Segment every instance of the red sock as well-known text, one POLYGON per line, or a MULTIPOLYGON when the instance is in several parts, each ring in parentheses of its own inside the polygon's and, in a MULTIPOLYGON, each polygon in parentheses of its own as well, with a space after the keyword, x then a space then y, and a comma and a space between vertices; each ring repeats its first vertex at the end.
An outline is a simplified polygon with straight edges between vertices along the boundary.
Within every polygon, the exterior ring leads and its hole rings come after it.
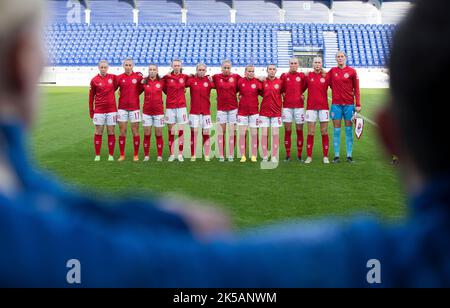
POLYGON ((179 154, 182 154, 183 153, 184 137, 184 132, 183 130, 179 130, 178 136, 179 142, 179 154))
POLYGON ((314 144, 314 136, 312 135, 308 135, 307 138, 307 155, 308 157, 312 157, 313 148, 314 144))
POLYGON ((163 138, 162 136, 156 136, 157 148, 157 155, 160 157, 162 157, 163 147, 164 143, 163 138))
POLYGON ((140 135, 136 136, 133 137, 134 147, 134 156, 138 156, 139 152, 140 144, 140 135))
POLYGON ((126 137, 124 136, 119 136, 119 141, 120 155, 123 156, 125 155, 125 151, 126 137))
POLYGON ((324 157, 327 157, 328 156, 329 144, 329 138, 328 134, 326 135, 322 135, 322 139, 323 153, 324 157))
POLYGON ((304 141, 303 130, 298 130, 297 128, 297 148, 298 154, 297 156, 301 158, 302 156, 302 150, 304 141))
POLYGON ((289 157, 290 157, 291 153, 291 130, 285 130, 285 144, 286 156, 289 157))
POLYGON ((102 141, 102 135, 99 135, 95 134, 94 137, 94 143, 96 156, 99 156, 101 151, 102 141))
POLYGON ((205 156, 209 156, 210 152, 210 135, 208 134, 204 134, 202 135, 203 139, 203 147, 205 156))
POLYGON ((115 135, 108 135, 108 141, 109 155, 113 156, 114 154, 116 142, 116 139, 115 135))
POLYGON ((191 131, 191 138, 190 142, 191 148, 191 156, 195 156, 195 149, 196 143, 195 136, 196 138, 194 131, 191 131))
POLYGON ((144 154, 147 158, 149 155, 150 151, 151 139, 151 135, 144 135, 144 140, 143 144, 144 148, 144 154))
POLYGON ((174 136, 171 130, 169 130, 168 135, 168 143, 169 147, 170 155, 174 155, 174 150, 173 146, 174 140, 174 136))

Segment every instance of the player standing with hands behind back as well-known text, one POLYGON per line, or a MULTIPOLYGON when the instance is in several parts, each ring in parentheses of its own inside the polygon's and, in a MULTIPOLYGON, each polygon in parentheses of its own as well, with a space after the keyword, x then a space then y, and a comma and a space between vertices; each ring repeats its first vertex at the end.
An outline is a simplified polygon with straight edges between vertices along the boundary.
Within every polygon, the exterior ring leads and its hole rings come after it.
POLYGON ((136 162, 139 160, 138 155, 140 144, 139 122, 141 122, 140 99, 140 95, 143 91, 143 85, 141 84, 143 77, 141 73, 133 71, 134 63, 132 59, 128 58, 123 61, 123 67, 125 72, 117 77, 117 81, 120 91, 118 113, 118 119, 120 130, 119 144, 120 152, 120 156, 119 161, 125 161, 125 148, 128 122, 130 122, 133 136, 134 152, 134 161, 136 162))
POLYGON ((109 154, 109 161, 114 161, 114 152, 116 140, 115 133, 115 129, 117 118, 117 109, 115 96, 115 92, 117 88, 116 76, 108 73, 109 65, 106 60, 103 60, 98 63, 99 74, 92 79, 90 83, 89 104, 90 117, 93 121, 95 128, 94 142, 95 150, 95 161, 100 161, 100 155, 102 143, 102 137, 105 125, 107 126, 109 154))
POLYGON ((355 103, 356 105, 356 112, 360 112, 361 108, 360 99, 359 81, 356 70, 346 65, 347 58, 345 53, 343 51, 339 51, 336 56, 338 67, 333 68, 329 71, 330 85, 332 89, 332 98, 331 115, 334 127, 334 132, 333 139, 335 155, 333 163, 340 163, 340 143, 341 127, 342 117, 345 121, 345 127, 347 154, 347 162, 353 163, 352 155, 353 143, 352 118, 355 111, 355 103))

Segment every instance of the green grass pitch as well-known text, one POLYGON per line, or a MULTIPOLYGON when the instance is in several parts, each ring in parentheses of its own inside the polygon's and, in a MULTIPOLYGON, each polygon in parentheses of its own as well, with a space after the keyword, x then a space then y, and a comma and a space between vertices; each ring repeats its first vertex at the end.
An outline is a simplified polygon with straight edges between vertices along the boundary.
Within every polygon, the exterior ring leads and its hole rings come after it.
MULTIPOLYGON (((175 194, 205 201, 224 208, 231 216, 237 229, 257 226, 282 220, 317 218, 322 216, 345 217, 355 212, 362 214, 370 213, 380 215, 385 219, 400 218, 405 215, 404 200, 395 170, 388 157, 384 155, 376 137, 376 128, 367 122, 362 140, 355 140, 354 151, 355 164, 341 163, 337 165, 323 165, 320 131, 317 126, 312 165, 306 165, 293 161, 289 163, 281 162, 277 168, 270 170, 262 170, 259 164, 232 162, 220 163, 215 159, 208 163, 198 159, 194 164, 190 161, 167 163, 167 137, 165 132, 164 162, 157 164, 154 135, 152 139, 151 162, 132 162, 132 138, 127 139, 127 162, 106 162, 107 142, 104 136, 101 162, 94 163, 93 126, 88 114, 88 87, 43 87, 43 105, 33 133, 33 152, 40 166, 55 173, 60 177, 76 187, 101 195, 122 194, 132 195, 150 191, 159 195, 175 194)), ((381 105, 385 96, 385 90, 362 89, 363 116, 374 119, 377 108, 381 105)), ((284 159, 284 129, 280 130, 280 158, 284 159)), ((332 136, 332 126, 330 122, 330 159, 333 155, 332 136)), ((185 153, 190 152, 189 135, 186 133, 185 153)), ((345 157, 344 133, 342 133, 341 157, 345 157)), ((215 118, 215 92, 212 98, 213 121, 215 118)), ((297 153, 294 139, 292 153, 297 153)), ((144 156, 141 149, 141 161, 144 156)), ((306 126, 304 130, 306 142, 306 126)))

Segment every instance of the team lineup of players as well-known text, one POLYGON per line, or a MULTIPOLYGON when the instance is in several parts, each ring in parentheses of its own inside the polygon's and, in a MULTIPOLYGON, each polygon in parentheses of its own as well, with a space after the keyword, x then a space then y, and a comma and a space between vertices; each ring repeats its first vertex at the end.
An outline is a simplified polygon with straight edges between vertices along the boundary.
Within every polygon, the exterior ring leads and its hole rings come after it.
POLYGON ((177 159, 182 162, 183 158, 184 133, 183 126, 188 123, 191 129, 191 161, 196 161, 196 154, 198 130, 202 129, 203 154, 205 161, 210 161, 210 136, 212 125, 210 95, 212 88, 217 90, 217 98, 216 135, 220 162, 225 161, 225 134, 228 124, 228 160, 233 162, 236 142, 236 124, 242 163, 247 161, 247 136, 250 131, 249 146, 249 156, 252 162, 257 162, 257 151, 260 141, 263 161, 268 161, 268 131, 270 127, 272 142, 270 161, 278 163, 279 129, 284 123, 285 135, 286 162, 291 160, 291 145, 292 125, 295 121, 297 140, 297 159, 302 162, 303 140, 303 126, 306 121, 308 127, 307 142, 307 157, 305 163, 311 163, 316 122, 320 122, 323 151, 323 163, 329 163, 328 155, 329 141, 327 129, 331 111, 334 129, 333 142, 335 151, 333 162, 339 162, 341 127, 344 118, 346 139, 347 161, 353 163, 352 154, 353 140, 352 119, 355 112, 361 111, 359 86, 359 82, 356 70, 346 65, 346 54, 340 51, 336 55, 338 66, 327 72, 323 70, 321 57, 314 58, 312 71, 306 74, 298 71, 299 63, 297 58, 290 59, 290 71, 276 78, 277 69, 275 65, 267 65, 267 77, 255 77, 255 68, 251 65, 246 66, 244 78, 231 72, 231 62, 226 60, 221 64, 222 73, 211 76, 206 75, 207 67, 203 64, 197 64, 195 75, 182 74, 182 64, 180 60, 174 60, 171 65, 173 71, 160 79, 157 65, 149 65, 147 77, 133 71, 134 65, 131 59, 125 60, 123 64, 125 72, 119 76, 108 74, 109 64, 103 60, 99 62, 99 74, 93 78, 90 84, 89 106, 90 116, 95 126, 94 142, 96 155, 95 162, 100 160, 103 132, 106 126, 108 135, 109 161, 113 161, 116 142, 115 127, 118 121, 120 130, 119 141, 120 156, 119 161, 125 160, 125 148, 128 122, 131 123, 134 151, 134 161, 139 161, 140 138, 139 125, 142 121, 144 133, 144 161, 149 161, 152 128, 155 128, 157 151, 157 161, 162 161, 163 145, 163 127, 168 125, 169 161, 175 161, 174 148, 175 135, 178 129, 179 153, 177 159), (185 92, 190 88, 190 108, 188 116, 185 92), (328 88, 332 89, 332 105, 330 111, 328 100, 328 88), (144 102, 141 114, 140 96, 144 92, 144 102), (117 107, 115 92, 120 89, 119 102, 117 107), (307 89, 308 93, 305 112, 304 97, 307 89), (261 139, 258 138, 258 129, 261 129, 261 139), (164 107, 163 93, 167 95, 164 107), (260 105, 258 97, 263 96, 260 105))

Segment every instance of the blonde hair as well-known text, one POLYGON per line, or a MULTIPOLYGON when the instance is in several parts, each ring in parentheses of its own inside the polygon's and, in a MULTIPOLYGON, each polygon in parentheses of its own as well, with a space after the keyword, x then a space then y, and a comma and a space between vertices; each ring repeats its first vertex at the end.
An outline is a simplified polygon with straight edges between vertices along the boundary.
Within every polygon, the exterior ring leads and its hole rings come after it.
MULTIPOLYGON (((28 26, 40 20, 43 15, 44 4, 44 0, 24 0, 16 1, 0 0, 0 58, 3 59, 12 47, 18 34, 28 26)), ((4 90, 6 83, 1 74, 0 77, 0 90, 4 90)))

